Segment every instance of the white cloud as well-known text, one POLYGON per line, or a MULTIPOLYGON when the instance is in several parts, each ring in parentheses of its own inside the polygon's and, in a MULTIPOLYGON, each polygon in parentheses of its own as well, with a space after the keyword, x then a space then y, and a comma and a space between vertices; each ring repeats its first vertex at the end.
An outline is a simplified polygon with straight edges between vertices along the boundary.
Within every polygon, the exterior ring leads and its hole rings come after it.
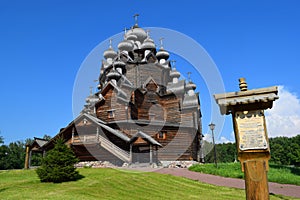
POLYGON ((210 142, 212 142, 212 135, 207 133, 202 135, 204 135, 204 140, 210 142))
MULTIPOLYGON (((234 133, 232 132, 229 139, 223 136, 222 136, 218 138, 217 139, 215 135, 215 141, 217 144, 224 143, 231 143, 235 142, 234 137, 234 133)), ((204 134, 204 140, 209 141, 207 142, 212 142, 212 135, 208 133, 206 134, 204 134)))
POLYGON ((279 99, 273 103, 273 108, 266 110, 265 115, 266 113, 267 132, 268 130, 269 137, 273 137, 284 136, 291 137, 295 136, 300 133, 300 100, 297 95, 290 92, 283 87, 285 86, 279 86, 279 99))
POLYGON ((218 139, 217 143, 222 143, 220 144, 225 143, 229 143, 232 142, 230 143, 234 142, 230 140, 223 136, 222 136, 218 139))

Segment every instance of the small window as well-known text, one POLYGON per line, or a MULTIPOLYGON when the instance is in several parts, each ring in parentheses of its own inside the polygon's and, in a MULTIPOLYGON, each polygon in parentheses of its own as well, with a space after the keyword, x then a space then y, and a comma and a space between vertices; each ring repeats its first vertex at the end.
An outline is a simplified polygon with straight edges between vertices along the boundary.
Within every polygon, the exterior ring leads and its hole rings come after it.
POLYGON ((114 118, 115 117, 115 113, 114 110, 109 110, 108 112, 108 116, 109 120, 110 118, 114 118))
POLYGON ((166 132, 165 131, 161 131, 157 134, 157 138, 160 139, 166 139, 166 132))

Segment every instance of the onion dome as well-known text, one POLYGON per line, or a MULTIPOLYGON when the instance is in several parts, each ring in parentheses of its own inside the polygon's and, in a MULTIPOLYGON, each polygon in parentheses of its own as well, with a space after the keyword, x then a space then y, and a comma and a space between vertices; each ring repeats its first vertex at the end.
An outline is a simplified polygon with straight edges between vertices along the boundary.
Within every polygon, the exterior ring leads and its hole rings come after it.
POLYGON ((117 52, 114 51, 112 47, 112 39, 110 39, 109 42, 110 43, 109 48, 105 51, 104 51, 103 55, 106 59, 111 58, 112 59, 116 57, 117 56, 117 52))
POLYGON ((118 60, 114 62, 113 65, 115 68, 125 68, 126 64, 126 63, 120 60, 118 60))
POLYGON ((156 57, 159 59, 163 59, 167 60, 169 57, 169 53, 165 50, 162 48, 156 53, 156 57))
POLYGON ((173 68, 170 72, 170 77, 173 78, 179 78, 181 74, 179 74, 181 73, 177 71, 176 68, 173 68))
POLYGON ((186 89, 189 90, 195 90, 196 88, 196 86, 193 82, 189 81, 186 85, 186 89))
POLYGON ((117 56, 117 52, 114 51, 112 47, 111 47, 105 51, 104 52, 103 56, 107 59, 110 58, 112 59, 116 57, 117 56))
POLYGON ((154 41, 150 38, 149 37, 145 40, 144 41, 141 46, 141 49, 155 49, 156 47, 154 41))
POLYGON ((107 76, 111 81, 111 79, 115 79, 115 80, 121 77, 120 73, 115 70, 116 69, 112 69, 107 75, 107 76))
POLYGON ((104 70, 108 70, 107 69, 112 67, 112 64, 107 62, 104 62, 103 67, 104 70))
POLYGON ((136 41, 138 37, 135 35, 127 35, 126 38, 127 40, 136 41))
POLYGON ((134 26, 131 30, 126 33, 126 37, 128 40, 132 40, 131 38, 132 36, 130 35, 134 35, 136 36, 136 40, 141 41, 139 42, 143 42, 147 37, 147 34, 145 30, 141 28, 137 27, 139 26, 134 26))
POLYGON ((128 52, 133 50, 134 45, 133 42, 126 39, 124 40, 118 44, 118 49, 121 51, 128 51, 128 52))

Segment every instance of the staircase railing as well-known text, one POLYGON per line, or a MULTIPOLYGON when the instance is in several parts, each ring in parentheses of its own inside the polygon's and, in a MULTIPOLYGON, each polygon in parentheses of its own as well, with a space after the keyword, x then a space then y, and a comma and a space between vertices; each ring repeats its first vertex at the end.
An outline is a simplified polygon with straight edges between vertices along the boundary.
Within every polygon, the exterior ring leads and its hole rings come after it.
POLYGON ((80 136, 80 140, 78 137, 75 141, 72 142, 76 143, 81 142, 84 144, 91 144, 96 142, 98 143, 105 149, 117 157, 126 162, 129 162, 130 160, 130 154, 126 151, 117 146, 111 142, 107 139, 100 135, 85 135, 81 137, 80 136))
POLYGON ((98 139, 100 143, 100 145, 111 153, 118 157, 119 158, 124 161, 129 162, 130 158, 130 154, 126 151, 120 148, 102 136, 100 134, 98 139))

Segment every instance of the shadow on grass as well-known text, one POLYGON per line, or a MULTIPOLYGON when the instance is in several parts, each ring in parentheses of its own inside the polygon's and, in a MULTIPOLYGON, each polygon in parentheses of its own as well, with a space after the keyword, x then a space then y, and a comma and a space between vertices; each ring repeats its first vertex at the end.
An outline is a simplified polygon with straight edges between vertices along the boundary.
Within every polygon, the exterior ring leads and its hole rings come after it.
POLYGON ((1 188, 0 191, 0 193, 8 189, 6 188, 1 188))
POLYGON ((73 181, 77 181, 84 178, 86 177, 80 174, 79 173, 73 181))
POLYGON ((64 179, 56 180, 40 180, 42 184, 43 183, 51 183, 58 184, 66 182, 74 182, 82 179, 86 177, 80 174, 77 175, 73 179, 69 180, 62 180, 64 179))
POLYGON ((282 200, 289 200, 290 198, 289 197, 285 197, 285 196, 272 193, 269 193, 270 196, 276 197, 282 200))

